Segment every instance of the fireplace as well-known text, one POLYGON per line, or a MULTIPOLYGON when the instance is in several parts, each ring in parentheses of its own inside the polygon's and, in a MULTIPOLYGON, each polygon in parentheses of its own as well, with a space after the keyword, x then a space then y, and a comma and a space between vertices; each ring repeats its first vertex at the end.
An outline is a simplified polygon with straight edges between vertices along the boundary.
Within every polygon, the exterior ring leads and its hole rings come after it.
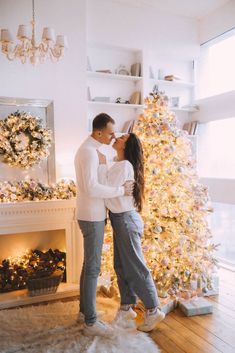
MULTIPOLYGON (((46 251, 40 250, 39 247, 33 250, 27 250, 21 254, 16 256, 10 256, 3 259, 0 263, 0 293, 1 293, 28 288, 28 283, 33 280, 42 281, 45 277, 49 278, 55 274, 59 274, 62 281, 66 282, 66 252, 58 249, 50 249, 46 251)), ((18 239, 16 240, 16 247, 18 243, 18 239)))
POLYGON ((59 200, 0 204, 0 263, 5 259, 18 257, 18 259, 26 253, 36 249, 40 252, 47 252, 50 248, 52 258, 55 250, 66 253, 66 282, 60 284, 58 291, 54 294, 50 294, 31 298, 27 295, 27 290, 16 290, 4 293, 0 293, 0 309, 10 307, 70 296, 77 295, 79 289, 78 284, 83 260, 82 255, 82 239, 75 217, 75 199, 69 200, 59 200))

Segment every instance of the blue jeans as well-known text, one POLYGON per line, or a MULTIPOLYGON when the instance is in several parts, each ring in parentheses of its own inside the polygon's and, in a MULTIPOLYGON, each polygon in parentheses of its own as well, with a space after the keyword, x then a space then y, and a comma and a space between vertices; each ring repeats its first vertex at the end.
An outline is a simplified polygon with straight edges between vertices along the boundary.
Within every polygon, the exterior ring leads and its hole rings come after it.
POLYGON ((144 304, 146 309, 150 309, 160 305, 156 289, 150 272, 146 265, 142 252, 141 245, 141 238, 143 231, 143 222, 141 217, 137 211, 133 210, 128 212, 116 213, 109 212, 109 214, 113 230, 114 240, 114 268, 117 275, 119 289, 121 297, 121 304, 136 304, 137 295, 141 299, 144 304))
POLYGON ((78 220, 79 225, 84 239, 84 259, 82 271, 80 279, 80 310, 85 316, 85 322, 89 324, 95 322, 97 318, 96 313, 96 296, 97 280, 100 272, 101 264, 101 259, 102 249, 104 234, 104 229, 105 221, 99 221, 95 222, 78 220))

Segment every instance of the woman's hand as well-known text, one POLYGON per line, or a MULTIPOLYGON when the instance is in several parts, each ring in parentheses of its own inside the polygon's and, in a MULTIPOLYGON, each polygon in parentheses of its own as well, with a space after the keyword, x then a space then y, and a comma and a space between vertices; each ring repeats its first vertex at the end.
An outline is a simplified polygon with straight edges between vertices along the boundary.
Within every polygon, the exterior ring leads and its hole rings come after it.
POLYGON ((99 151, 97 149, 97 152, 99 160, 99 164, 106 164, 106 156, 99 151))

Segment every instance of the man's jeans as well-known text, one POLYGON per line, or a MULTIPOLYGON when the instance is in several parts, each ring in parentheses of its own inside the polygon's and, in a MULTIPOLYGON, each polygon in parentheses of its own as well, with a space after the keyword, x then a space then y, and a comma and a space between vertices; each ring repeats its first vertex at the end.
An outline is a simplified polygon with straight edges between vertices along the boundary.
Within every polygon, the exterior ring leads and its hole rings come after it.
POLYGON ((121 297, 121 304, 135 304, 137 295, 141 299, 144 304, 146 309, 150 309, 160 305, 155 286, 150 272, 145 263, 141 247, 141 238, 143 231, 143 221, 139 214, 134 210, 121 213, 115 213, 109 212, 109 213, 114 235, 114 268, 117 275, 119 288, 121 297))
POLYGON ((78 220, 79 225, 84 239, 84 259, 82 271, 80 281, 80 310, 85 316, 85 322, 89 324, 95 322, 97 318, 96 313, 96 296, 97 280, 100 272, 101 264, 101 257, 104 234, 104 229, 105 221, 99 221, 95 222, 78 220))

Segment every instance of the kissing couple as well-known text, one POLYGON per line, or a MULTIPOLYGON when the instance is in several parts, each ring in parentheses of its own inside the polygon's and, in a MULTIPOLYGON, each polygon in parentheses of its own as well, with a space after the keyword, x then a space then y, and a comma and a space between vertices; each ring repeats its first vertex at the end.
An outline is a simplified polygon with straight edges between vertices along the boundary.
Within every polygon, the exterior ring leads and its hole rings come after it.
POLYGON ((112 326, 98 319, 96 311, 96 295, 97 281, 101 267, 101 258, 104 235, 105 222, 108 212, 113 231, 114 261, 114 269, 116 273, 120 295, 120 306, 115 319, 124 320, 134 319, 136 314, 133 308, 138 298, 142 301, 146 309, 144 323, 136 328, 141 331, 148 332, 152 330, 165 318, 165 314, 161 311, 158 295, 150 272, 143 257, 141 246, 141 238, 144 226, 143 221, 139 213, 142 209, 144 198, 144 173, 143 152, 140 140, 134 133, 124 134, 120 137, 115 137, 114 129, 115 121, 107 114, 101 113, 94 118, 92 125, 92 133, 80 146, 75 157, 75 165, 77 185, 77 220, 84 239, 84 259, 80 281, 80 309, 77 322, 83 323, 83 334, 89 336, 100 336, 111 337, 115 334, 112 326), (103 144, 108 145, 113 141, 112 147, 116 152, 116 156, 112 163, 107 163, 106 157, 99 150, 103 144))

